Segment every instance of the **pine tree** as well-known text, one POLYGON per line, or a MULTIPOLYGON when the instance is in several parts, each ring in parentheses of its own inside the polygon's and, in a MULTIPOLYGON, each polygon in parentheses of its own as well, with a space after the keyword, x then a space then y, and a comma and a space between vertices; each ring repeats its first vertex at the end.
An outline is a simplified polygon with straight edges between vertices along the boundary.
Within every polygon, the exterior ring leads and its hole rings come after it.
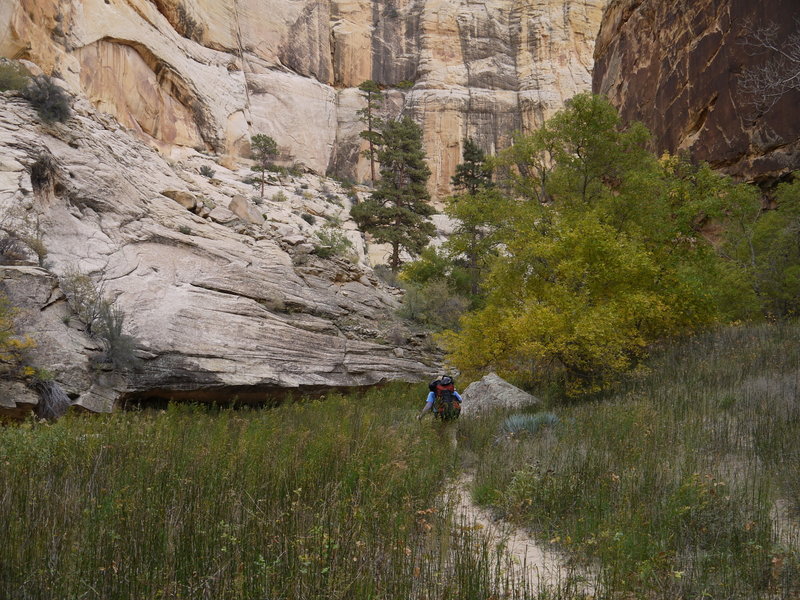
POLYGON ((365 107, 357 111, 361 121, 365 123, 368 128, 360 133, 360 137, 368 141, 369 147, 363 154, 370 160, 371 174, 371 180, 374 186, 376 180, 375 173, 375 160, 377 156, 378 148, 383 143, 380 131, 382 124, 382 120, 376 115, 383 103, 383 94, 375 81, 371 80, 366 80, 358 86, 367 103, 365 107))
POLYGON ((463 143, 463 162, 456 166, 455 174, 451 178, 451 182, 454 188, 459 191, 464 191, 468 194, 474 195, 481 189, 487 189, 492 187, 492 169, 486 163, 486 155, 471 138, 464 138, 463 143))
POLYGON ((487 192, 493 187, 491 167, 486 164, 486 155, 471 138, 464 138, 463 162, 456 166, 456 170, 451 179, 452 185, 457 190, 465 193, 448 198, 446 213, 457 222, 455 231, 448 242, 451 251, 456 255, 466 255, 470 277, 470 291, 473 296, 478 295, 481 264, 481 256, 487 252, 488 246, 485 242, 487 231, 487 216, 491 212, 492 194, 487 192))
POLYGON ((411 255, 418 255, 425 247, 436 230, 427 218, 435 212, 428 202, 430 198, 426 185, 431 172, 426 163, 421 138, 421 129, 408 116, 400 120, 385 122, 381 130, 383 145, 377 152, 381 177, 369 199, 353 207, 350 214, 362 230, 373 235, 376 242, 391 244, 390 268, 396 273, 401 265, 400 254, 403 249, 411 255))
POLYGON ((265 173, 278 153, 278 149, 277 144, 273 138, 264 134, 257 134, 251 137, 251 154, 258 164, 254 169, 261 173, 261 181, 260 192, 262 198, 264 194, 265 173))

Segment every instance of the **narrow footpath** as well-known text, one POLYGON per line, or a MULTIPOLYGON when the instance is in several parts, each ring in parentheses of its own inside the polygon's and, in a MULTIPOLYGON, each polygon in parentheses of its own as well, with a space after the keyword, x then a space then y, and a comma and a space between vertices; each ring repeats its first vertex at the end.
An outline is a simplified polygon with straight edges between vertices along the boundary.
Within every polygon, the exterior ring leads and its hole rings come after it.
POLYGON ((569 564, 564 555, 541 545, 524 530, 504 520, 493 518, 490 512, 476 505, 471 498, 470 489, 473 477, 468 472, 454 482, 450 493, 454 495, 453 499, 456 509, 455 518, 466 525, 483 531, 491 545, 503 550, 511 560, 510 573, 520 587, 527 586, 530 595, 534 597, 541 593, 558 590, 562 592, 569 592, 577 598, 593 598, 595 594, 594 577, 584 568, 577 568, 569 564))

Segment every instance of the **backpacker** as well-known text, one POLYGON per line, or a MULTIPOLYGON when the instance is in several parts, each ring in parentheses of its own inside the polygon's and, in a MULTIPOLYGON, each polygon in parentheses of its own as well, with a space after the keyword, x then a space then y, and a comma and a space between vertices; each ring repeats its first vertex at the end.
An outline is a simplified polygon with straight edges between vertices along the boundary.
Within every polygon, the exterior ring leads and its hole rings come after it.
POLYGON ((433 382, 429 385, 429 389, 434 392, 435 396, 433 407, 434 418, 438 417, 445 421, 456 419, 460 416, 460 403, 458 399, 455 395, 454 382, 450 377, 445 376, 441 379, 433 382))

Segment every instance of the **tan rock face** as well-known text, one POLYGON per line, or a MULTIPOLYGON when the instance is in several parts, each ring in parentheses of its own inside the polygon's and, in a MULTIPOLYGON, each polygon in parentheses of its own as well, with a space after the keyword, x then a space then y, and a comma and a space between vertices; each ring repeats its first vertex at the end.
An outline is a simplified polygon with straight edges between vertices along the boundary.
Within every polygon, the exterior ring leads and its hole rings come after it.
POLYGON ((245 180, 253 175, 248 168, 232 171, 215 164, 213 180, 198 173, 212 161, 193 150, 184 161, 167 160, 83 99, 75 99, 73 116, 65 123, 43 126, 28 103, 12 93, 0 94, 0 220, 7 227, 35 222, 47 251, 47 271, 33 266, 0 268, 0 289, 24 310, 21 328, 38 342, 32 364, 49 369, 77 405, 93 411, 110 410, 119 399, 168 398, 265 400, 281 388, 313 389, 370 385, 390 380, 417 380, 435 370, 430 353, 404 331, 393 315, 399 300, 363 265, 364 243, 349 216, 349 200, 337 183, 306 175, 267 183, 263 200, 245 180), (124 331, 135 337, 140 366, 123 374, 96 367, 104 345, 89 337, 60 290, 59 278, 74 269, 91 276, 125 314, 124 331), (332 221, 353 244, 353 258, 322 259, 313 254, 317 231, 332 221), (31 184, 30 167, 45 154, 53 164, 44 184, 31 184))
POLYGON ((352 88, 371 78, 390 88, 404 82, 414 85, 409 93, 396 93, 389 114, 405 110, 421 122, 432 172, 432 192, 446 194, 464 135, 476 138, 487 152, 507 145, 513 130, 534 127, 562 105, 564 99, 589 88, 594 40, 606 0, 400 0, 390 3, 356 0, 22 0, 0 7, 0 55, 30 59, 84 93, 100 108, 168 154, 178 146, 203 147, 234 156, 247 152, 249 135, 266 132, 277 140, 286 161, 298 161, 318 172, 330 171, 363 180, 367 170, 360 149, 358 110, 364 102, 352 88))
POLYGON ((797 26, 791 15, 797 14, 797 3, 792 0, 772 0, 756 3, 739 0, 683 0, 672 2, 657 0, 614 0, 607 10, 597 42, 595 56, 594 91, 608 95, 625 120, 640 120, 654 133, 658 149, 673 152, 686 149, 695 158, 742 178, 769 181, 800 168, 800 121, 796 117, 796 108, 800 103, 800 91, 788 93, 766 114, 756 110, 750 97, 741 90, 741 77, 743 71, 768 59, 770 53, 758 53, 744 45, 746 23, 754 28, 776 25, 776 43, 782 44, 797 26))

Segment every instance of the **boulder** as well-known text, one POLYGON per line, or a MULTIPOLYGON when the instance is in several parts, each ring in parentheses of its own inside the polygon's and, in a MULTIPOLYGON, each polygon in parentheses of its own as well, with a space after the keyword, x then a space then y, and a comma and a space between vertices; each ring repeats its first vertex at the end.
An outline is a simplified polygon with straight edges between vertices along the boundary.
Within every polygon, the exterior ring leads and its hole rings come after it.
POLYGON ((173 200, 188 210, 193 211, 197 205, 196 197, 190 192, 183 190, 163 190, 161 194, 173 200))
POLYGON ((462 407, 462 413, 468 415, 474 415, 498 408, 505 409, 520 409, 539 404, 540 400, 528 393, 512 385, 494 373, 489 373, 480 380, 469 385, 461 395, 464 401, 462 407))
POLYGON ((35 408, 39 401, 38 395, 23 383, 19 381, 8 381, 0 380, 0 419, 6 418, 11 419, 22 419, 28 416, 35 408))
POLYGON ((255 206, 248 201, 244 196, 236 194, 231 200, 228 207, 230 211, 243 221, 255 225, 263 225, 264 219, 262 215, 255 206))

